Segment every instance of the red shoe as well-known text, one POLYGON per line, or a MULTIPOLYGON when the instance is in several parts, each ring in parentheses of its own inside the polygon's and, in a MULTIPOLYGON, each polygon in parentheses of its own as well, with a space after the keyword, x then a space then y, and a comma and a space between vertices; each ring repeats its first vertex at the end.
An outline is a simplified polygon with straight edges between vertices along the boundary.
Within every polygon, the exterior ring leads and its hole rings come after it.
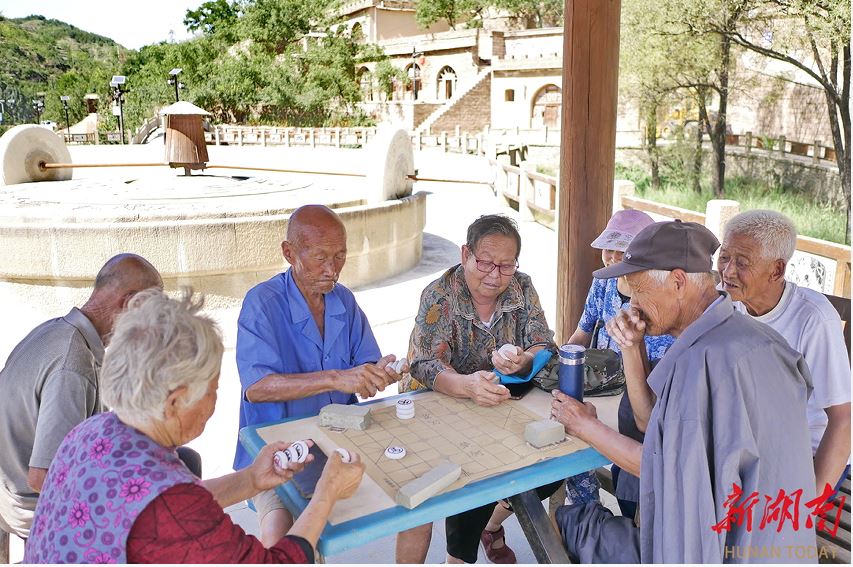
POLYGON ((517 564, 516 554, 506 545, 504 528, 502 526, 496 531, 492 532, 485 530, 482 533, 480 539, 487 557, 492 563, 499 564, 517 564), (500 540, 504 540, 504 546, 497 548, 492 547, 493 543, 500 540))

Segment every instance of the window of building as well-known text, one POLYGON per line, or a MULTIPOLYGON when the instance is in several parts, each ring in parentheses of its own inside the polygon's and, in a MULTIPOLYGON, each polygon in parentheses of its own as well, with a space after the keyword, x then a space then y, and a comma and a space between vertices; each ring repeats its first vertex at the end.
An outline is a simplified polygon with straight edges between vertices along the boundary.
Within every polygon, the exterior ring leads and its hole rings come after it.
POLYGON ((508 102, 513 102, 515 97, 515 93, 514 89, 506 89, 505 92, 505 101, 508 102))

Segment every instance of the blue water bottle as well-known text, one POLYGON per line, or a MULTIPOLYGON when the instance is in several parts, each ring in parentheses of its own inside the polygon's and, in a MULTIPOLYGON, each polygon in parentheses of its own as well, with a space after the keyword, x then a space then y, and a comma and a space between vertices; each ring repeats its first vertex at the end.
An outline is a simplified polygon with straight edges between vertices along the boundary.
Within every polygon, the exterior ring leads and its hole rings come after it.
POLYGON ((567 344, 559 347, 559 355, 558 386, 560 391, 582 402, 583 400, 585 347, 571 344, 567 344))

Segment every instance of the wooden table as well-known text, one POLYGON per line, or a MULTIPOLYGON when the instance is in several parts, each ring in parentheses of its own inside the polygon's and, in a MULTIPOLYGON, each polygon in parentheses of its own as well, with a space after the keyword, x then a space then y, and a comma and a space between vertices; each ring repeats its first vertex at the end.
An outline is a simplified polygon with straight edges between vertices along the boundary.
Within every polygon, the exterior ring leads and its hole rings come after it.
MULTIPOLYGON (((563 546, 535 492, 535 488, 608 464, 608 460, 592 448, 586 447, 564 456, 549 459, 490 477, 433 497, 414 509, 409 509, 384 502, 388 497, 367 474, 354 497, 337 503, 318 543, 318 551, 325 556, 335 555, 386 536, 503 499, 510 501, 538 562, 569 562, 563 546)), ((255 456, 264 445, 263 429, 278 425, 277 434, 290 437, 288 441, 311 437, 328 454, 334 447, 315 420, 303 417, 246 427, 240 430, 240 441, 251 455, 255 456)), ((289 482, 275 489, 289 511, 298 517, 308 503, 289 482)), ((550 415, 550 394, 534 388, 520 403, 544 418, 550 415)), ((614 424, 619 397, 593 399, 604 422, 614 424)), ((402 395, 373 401, 366 404, 381 403, 387 405, 402 395)), ((404 394, 415 398, 416 406, 419 393, 404 394)))

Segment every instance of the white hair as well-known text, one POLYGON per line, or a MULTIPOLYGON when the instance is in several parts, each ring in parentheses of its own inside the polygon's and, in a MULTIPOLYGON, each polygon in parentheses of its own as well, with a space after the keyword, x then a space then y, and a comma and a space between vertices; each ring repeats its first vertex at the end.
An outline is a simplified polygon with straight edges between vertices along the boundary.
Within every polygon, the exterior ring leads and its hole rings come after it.
POLYGON ((734 234, 742 234, 748 236, 758 242, 762 258, 770 260, 783 260, 787 263, 792 257, 796 248, 797 229, 791 219, 785 215, 776 211, 768 210, 751 210, 740 213, 734 217, 726 224, 724 238, 734 234))
MULTIPOLYGON (((701 272, 691 273, 685 272, 687 278, 694 286, 715 285, 713 274, 710 272, 701 272)), ((671 273, 672 271, 651 269, 646 272, 658 285, 662 285, 671 273)))
POLYGON ((151 289, 140 292, 129 302, 128 309, 117 318, 113 334, 104 359, 100 380, 101 398, 119 417, 148 422, 162 420, 164 416, 166 400, 175 389, 183 386, 188 388, 188 395, 185 400, 186 405, 192 405, 205 395, 210 382, 220 371, 223 346, 219 330, 212 319, 197 314, 203 304, 203 297, 194 302, 191 288, 184 288, 179 299, 171 299, 162 291, 151 289))

